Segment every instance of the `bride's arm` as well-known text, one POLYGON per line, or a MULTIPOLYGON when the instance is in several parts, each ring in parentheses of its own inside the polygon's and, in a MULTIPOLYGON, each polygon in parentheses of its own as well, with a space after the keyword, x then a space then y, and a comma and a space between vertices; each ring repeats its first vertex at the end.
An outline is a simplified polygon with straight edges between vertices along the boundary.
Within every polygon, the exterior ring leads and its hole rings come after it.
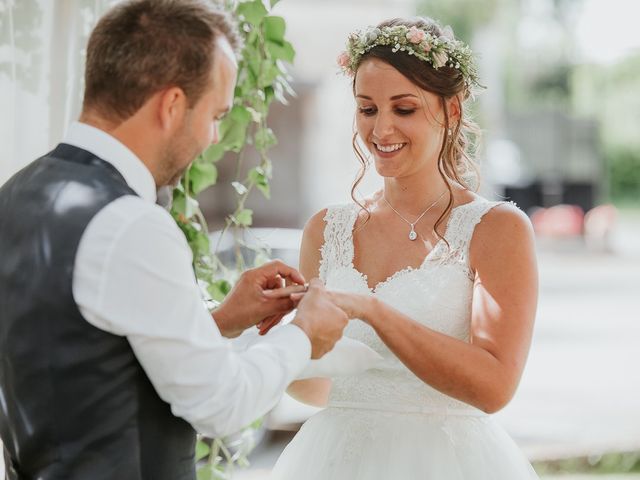
MULTIPOLYGON (((319 212, 311 218, 305 226, 303 234, 300 253, 299 268, 305 279, 315 278, 319 276, 319 266, 321 257, 320 251, 323 241, 325 224, 324 219, 326 213, 326 209, 319 212)), ((313 378, 292 382, 287 389, 287 393, 297 400, 310 405, 322 407, 326 405, 331 387, 331 380, 326 378, 313 378)))
POLYGON ((475 230, 470 249, 470 263, 475 273, 469 343, 435 331, 413 320, 373 297, 332 293, 334 300, 352 316, 361 318, 372 326, 383 341, 407 367, 426 383, 446 394, 470 404, 488 413, 498 411, 510 401, 518 385, 528 354, 536 310, 538 284, 533 233, 528 217, 518 209, 509 205, 501 205, 488 212, 475 230))

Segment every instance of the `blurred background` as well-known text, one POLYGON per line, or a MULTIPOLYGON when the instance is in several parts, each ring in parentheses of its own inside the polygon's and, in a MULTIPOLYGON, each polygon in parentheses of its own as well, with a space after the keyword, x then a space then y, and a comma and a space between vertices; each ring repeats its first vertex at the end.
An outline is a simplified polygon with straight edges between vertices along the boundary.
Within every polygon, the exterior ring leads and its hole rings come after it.
MULTIPOLYGON (((539 312, 530 359, 517 396, 497 417, 543 474, 574 475, 598 472, 640 478, 640 456, 640 33, 637 27, 640 2, 631 0, 281 0, 272 11, 287 21, 287 36, 298 53, 290 71, 296 96, 272 107, 269 122, 280 143, 271 151, 274 167, 270 202, 255 194, 248 202, 264 241, 286 247, 294 263, 297 234, 283 228, 299 229, 314 212, 330 204, 350 201, 349 192, 359 165, 350 147, 355 111, 349 80, 338 74, 335 58, 343 48, 349 31, 392 17, 421 14, 440 19, 477 52, 482 82, 488 87, 471 107, 484 132, 481 156, 483 183, 480 192, 490 198, 510 198, 529 214, 537 234, 541 281, 539 312)), ((97 18, 114 0, 0 0, 0 183, 59 142, 70 122, 77 117, 81 103, 83 58, 86 41, 97 18)), ((221 160, 219 183, 199 197, 211 228, 219 228, 235 204, 235 193, 229 183, 236 172, 234 158, 221 160)), ((254 467, 237 478, 263 478, 291 434, 269 434, 251 458, 254 467)), ((270 430, 294 429, 312 412, 286 398, 265 422, 270 430)), ((367 196, 382 185, 375 173, 369 172, 357 193, 367 196)))

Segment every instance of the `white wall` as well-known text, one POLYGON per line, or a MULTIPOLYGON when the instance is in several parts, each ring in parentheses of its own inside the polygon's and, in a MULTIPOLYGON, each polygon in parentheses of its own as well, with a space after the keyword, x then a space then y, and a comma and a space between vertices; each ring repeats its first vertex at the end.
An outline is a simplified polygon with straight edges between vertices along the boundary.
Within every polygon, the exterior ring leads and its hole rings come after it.
MULTIPOLYGON (((332 0, 320 2, 308 0, 284 0, 276 5, 273 13, 283 16, 287 22, 287 36, 296 49, 296 60, 292 74, 296 80, 316 86, 315 94, 310 96, 304 107, 304 129, 301 133, 304 137, 304 144, 300 177, 302 183, 301 216, 306 218, 316 211, 330 204, 348 201, 352 183, 360 165, 351 148, 355 104, 352 97, 350 80, 337 72, 336 56, 344 49, 348 34, 352 31, 393 17, 410 16, 415 12, 415 0, 360 0, 342 1, 332 0)), ((382 185, 381 181, 374 173, 366 178, 359 190, 364 194, 369 194, 382 185)), ((286 137, 281 137, 279 142, 287 142, 286 137)))

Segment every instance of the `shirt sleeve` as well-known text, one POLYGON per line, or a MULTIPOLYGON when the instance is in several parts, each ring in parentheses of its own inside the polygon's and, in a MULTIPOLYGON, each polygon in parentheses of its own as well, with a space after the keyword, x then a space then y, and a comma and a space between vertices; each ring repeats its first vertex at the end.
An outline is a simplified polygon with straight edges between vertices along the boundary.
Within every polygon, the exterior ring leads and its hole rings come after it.
POLYGON ((161 208, 135 197, 122 197, 106 207, 93 218, 82 237, 76 258, 73 285, 74 296, 81 312, 88 322, 106 331, 127 337, 136 356, 161 398, 170 404, 173 414, 188 420, 199 432, 212 436, 223 436, 237 431, 268 411, 276 404, 286 387, 308 363, 311 352, 310 342, 305 333, 294 325, 286 325, 253 342, 245 348, 234 348, 233 342, 223 337, 203 303, 191 264, 191 251, 183 235, 169 214, 161 208))

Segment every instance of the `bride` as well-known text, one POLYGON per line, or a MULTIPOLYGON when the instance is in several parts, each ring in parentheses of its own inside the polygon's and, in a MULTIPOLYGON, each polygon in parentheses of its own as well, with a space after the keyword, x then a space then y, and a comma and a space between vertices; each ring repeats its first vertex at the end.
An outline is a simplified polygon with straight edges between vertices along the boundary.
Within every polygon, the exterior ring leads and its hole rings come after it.
POLYGON ((451 480, 517 480, 538 478, 527 460, 490 415, 507 405, 517 388, 529 349, 537 301, 537 273, 532 230, 526 215, 509 203, 488 201, 474 193, 474 168, 468 146, 470 136, 476 132, 465 108, 473 89, 480 86, 470 49, 430 19, 394 20, 352 34, 338 64, 353 78, 353 91, 357 105, 354 147, 365 169, 371 160, 384 181, 384 189, 363 202, 331 207, 316 214, 306 225, 301 250, 301 270, 306 278, 319 276, 333 292, 333 300, 353 318, 344 334, 370 346, 384 358, 382 364, 357 375, 297 381, 288 391, 301 401, 328 407, 307 421, 279 459, 272 474, 275 479, 335 480, 416 479, 451 480))

